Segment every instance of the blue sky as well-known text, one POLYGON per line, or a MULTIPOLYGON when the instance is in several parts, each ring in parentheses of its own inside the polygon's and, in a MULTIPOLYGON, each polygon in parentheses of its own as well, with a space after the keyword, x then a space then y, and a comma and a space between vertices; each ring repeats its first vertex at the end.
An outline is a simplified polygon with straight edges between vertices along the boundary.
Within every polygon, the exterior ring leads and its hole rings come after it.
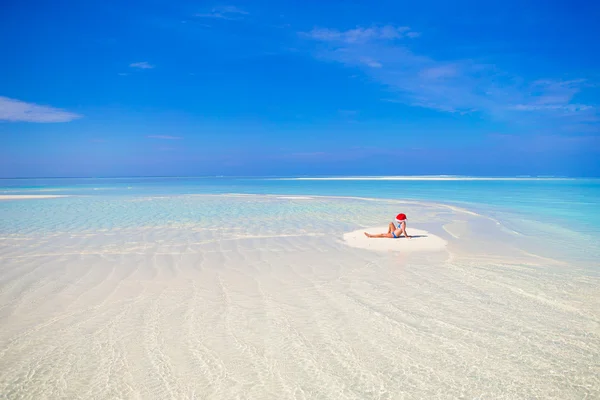
POLYGON ((88 1, 23 1, 3 2, 0 21, 0 177, 176 175, 410 175, 419 174, 600 176, 600 7, 592 2, 514 2, 446 2, 290 1, 286 2, 88 1))

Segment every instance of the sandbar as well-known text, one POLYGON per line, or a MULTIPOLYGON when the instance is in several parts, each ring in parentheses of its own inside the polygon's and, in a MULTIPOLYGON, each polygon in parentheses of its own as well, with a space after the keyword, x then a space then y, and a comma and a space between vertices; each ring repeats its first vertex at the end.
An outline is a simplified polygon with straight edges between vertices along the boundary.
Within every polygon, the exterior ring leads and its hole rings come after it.
POLYGON ((445 240, 424 230, 411 228, 406 229, 413 238, 410 239, 403 237, 395 239, 389 238, 370 238, 364 235, 364 231, 373 234, 385 233, 388 229, 387 225, 374 227, 363 228, 351 232, 345 233, 343 237, 346 244, 352 247, 376 251, 424 252, 434 252, 444 250, 447 244, 445 240))
POLYGON ((0 200, 12 200, 33 199, 37 199, 54 198, 69 197, 65 195, 0 195, 0 200))

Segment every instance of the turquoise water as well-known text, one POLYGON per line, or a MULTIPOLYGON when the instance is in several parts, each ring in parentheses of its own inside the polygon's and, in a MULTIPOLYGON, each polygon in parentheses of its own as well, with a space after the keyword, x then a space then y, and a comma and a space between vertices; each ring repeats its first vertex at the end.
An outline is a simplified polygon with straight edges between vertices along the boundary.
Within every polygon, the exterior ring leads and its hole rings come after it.
MULTIPOLYGON (((418 181, 344 180, 319 181, 311 180, 286 180, 269 178, 69 178, 65 179, 0 179, 0 194, 63 194, 102 197, 116 197, 159 196, 185 194, 220 194, 225 193, 348 196, 410 200, 421 200, 450 203, 493 214, 509 213, 513 216, 542 221, 551 221, 563 224, 574 231, 600 237, 600 179, 541 180, 486 180, 482 181, 460 180, 442 181, 422 180, 418 181)), ((20 207, 15 202, 0 205, 0 214, 6 222, 13 207, 20 207)), ((48 203, 39 202, 35 205, 43 206, 48 203)), ((71 201, 78 204, 74 197, 71 201)))

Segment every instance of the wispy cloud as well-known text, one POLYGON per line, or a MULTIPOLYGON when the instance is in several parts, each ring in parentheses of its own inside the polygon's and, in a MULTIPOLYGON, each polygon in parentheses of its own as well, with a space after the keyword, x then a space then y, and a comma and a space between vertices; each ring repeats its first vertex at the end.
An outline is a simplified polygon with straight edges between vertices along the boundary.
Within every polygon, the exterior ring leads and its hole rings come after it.
POLYGON ((520 104, 516 104, 512 109, 520 111, 558 111, 566 113, 575 113, 593 110, 597 107, 581 104, 520 104))
POLYGON ((573 98, 588 84, 584 79, 578 79, 576 80, 561 81, 549 80, 538 80, 529 85, 530 92, 529 101, 524 103, 515 104, 511 109, 522 111, 557 112, 564 115, 571 114, 597 111, 599 107, 585 104, 572 103, 573 98))
POLYGON ((133 68, 142 69, 153 69, 155 66, 145 61, 141 62, 130 63, 132 64, 128 65, 133 68))
POLYGON ((411 105, 434 109, 445 112, 460 113, 481 112, 498 119, 525 122, 547 122, 558 117, 562 126, 582 123, 587 124, 595 122, 599 109, 598 105, 575 102, 575 97, 589 84, 584 80, 545 79, 529 82, 516 75, 503 72, 494 65, 477 63, 473 59, 441 61, 427 55, 415 53, 411 48, 412 39, 420 35, 407 27, 382 26, 384 27, 357 28, 344 31, 332 29, 316 28, 308 32, 299 32, 300 36, 315 42, 314 54, 317 59, 338 62, 347 66, 361 69, 376 81, 385 85, 393 94, 387 101, 395 101, 411 105))
POLYGON ((228 20, 233 20, 240 19, 249 14, 249 13, 235 6, 222 6, 218 7, 214 7, 210 12, 200 13, 195 14, 196 17, 205 18, 223 19, 228 20))
POLYGON ((57 108, 25 102, 18 100, 0 96, 0 121, 23 122, 51 123, 60 122, 68 122, 82 117, 81 115, 57 108))
POLYGON ((166 140, 178 140, 182 139, 182 137, 166 135, 149 135, 148 138, 166 140))
POLYGON ((450 65, 441 65, 423 69, 419 73, 420 77, 427 80, 433 80, 453 77, 458 75, 459 71, 459 67, 454 65, 448 64, 450 65))
POLYGON ((390 40, 399 39, 405 37, 415 37, 419 34, 414 32, 407 26, 398 27, 387 25, 386 26, 365 28, 359 27, 344 31, 334 29, 320 28, 316 28, 309 32, 301 34, 316 40, 327 42, 339 42, 349 44, 361 44, 381 40, 390 40))
POLYGON ((372 68, 381 68, 383 65, 381 63, 370 58, 362 58, 361 61, 364 64, 372 68))

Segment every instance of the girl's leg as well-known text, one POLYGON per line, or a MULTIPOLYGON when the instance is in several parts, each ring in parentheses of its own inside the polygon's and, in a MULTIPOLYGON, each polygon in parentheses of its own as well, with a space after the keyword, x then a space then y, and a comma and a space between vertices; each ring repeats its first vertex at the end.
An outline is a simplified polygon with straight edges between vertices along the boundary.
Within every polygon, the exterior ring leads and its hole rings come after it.
POLYGON ((366 232, 364 232, 365 235, 370 238, 390 238, 394 236, 390 233, 386 233, 373 235, 366 232))
POLYGON ((388 230, 387 234, 388 233, 392 233, 396 228, 394 224, 393 223, 389 223, 388 230))

